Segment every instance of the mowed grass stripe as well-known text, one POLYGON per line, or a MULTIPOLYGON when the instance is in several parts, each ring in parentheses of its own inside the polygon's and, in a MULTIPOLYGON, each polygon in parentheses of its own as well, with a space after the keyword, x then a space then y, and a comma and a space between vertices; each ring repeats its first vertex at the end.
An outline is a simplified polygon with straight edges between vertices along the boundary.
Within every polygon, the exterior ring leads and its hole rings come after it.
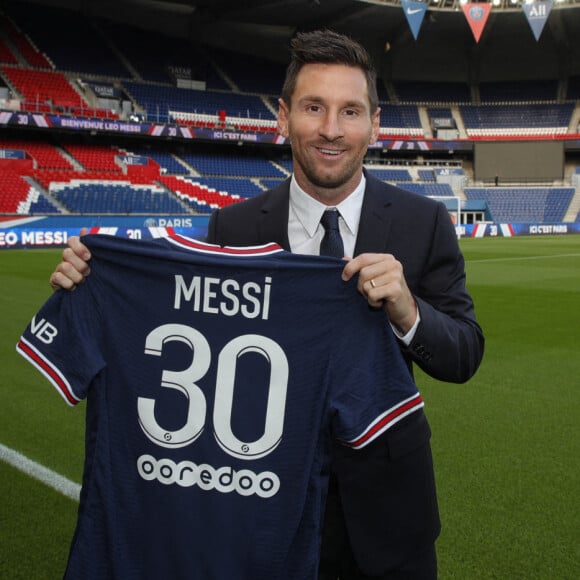
POLYGON ((530 256, 511 257, 503 258, 495 258, 473 259, 469 261, 471 264, 491 262, 498 262, 496 263, 513 261, 532 260, 555 259, 560 258, 568 258, 572 257, 575 258, 580 257, 580 253, 575 253, 573 254, 562 254, 530 256))

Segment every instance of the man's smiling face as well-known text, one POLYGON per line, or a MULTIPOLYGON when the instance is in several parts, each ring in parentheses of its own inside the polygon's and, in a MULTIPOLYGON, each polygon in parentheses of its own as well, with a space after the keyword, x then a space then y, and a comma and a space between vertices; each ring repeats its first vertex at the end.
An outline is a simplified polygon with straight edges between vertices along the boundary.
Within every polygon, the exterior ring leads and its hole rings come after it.
POLYGON ((306 192, 327 205, 336 205, 350 194, 358 184, 361 178, 363 160, 369 145, 375 142, 378 134, 380 109, 371 114, 366 77, 362 70, 350 66, 334 64, 305 64, 299 73, 290 104, 280 100, 278 119, 279 130, 282 135, 290 138, 294 163, 294 173, 298 183, 306 192))

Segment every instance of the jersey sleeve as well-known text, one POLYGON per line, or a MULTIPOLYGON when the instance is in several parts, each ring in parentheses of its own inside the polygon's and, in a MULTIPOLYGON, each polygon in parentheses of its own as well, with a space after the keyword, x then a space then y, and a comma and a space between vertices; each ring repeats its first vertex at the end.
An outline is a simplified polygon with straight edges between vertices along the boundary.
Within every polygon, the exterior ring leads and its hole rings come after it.
POLYGON ((345 332, 341 347, 337 352, 334 367, 331 392, 333 415, 333 422, 332 426, 335 437, 343 444, 354 449, 362 449, 405 417, 423 407, 424 403, 419 391, 405 363, 388 322, 387 317, 380 311, 372 312, 368 311, 360 321, 360 325, 351 332, 345 332))
POLYGON ((86 397, 88 388, 93 378, 105 366, 98 339, 99 334, 98 309, 91 297, 88 281, 73 292, 59 291, 54 293, 34 316, 22 334, 15 349, 49 380, 67 404, 74 406, 86 397))

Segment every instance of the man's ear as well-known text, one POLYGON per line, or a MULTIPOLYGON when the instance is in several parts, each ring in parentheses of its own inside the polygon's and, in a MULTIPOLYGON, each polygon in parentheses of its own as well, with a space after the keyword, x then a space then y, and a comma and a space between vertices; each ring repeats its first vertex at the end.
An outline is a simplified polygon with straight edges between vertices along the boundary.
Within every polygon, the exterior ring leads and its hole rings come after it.
POLYGON ((370 141, 370 145, 374 145, 378 138, 380 130, 380 108, 377 107, 375 112, 372 117, 372 129, 370 141))
POLYGON ((278 101, 279 106, 277 119, 278 133, 284 137, 289 137, 288 127, 289 107, 281 97, 278 101))

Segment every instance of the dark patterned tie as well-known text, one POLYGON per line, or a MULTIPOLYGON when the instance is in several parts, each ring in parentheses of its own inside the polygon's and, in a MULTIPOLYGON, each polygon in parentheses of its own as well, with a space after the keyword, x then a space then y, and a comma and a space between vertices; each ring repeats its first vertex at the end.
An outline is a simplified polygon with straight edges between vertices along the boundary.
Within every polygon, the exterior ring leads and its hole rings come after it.
POLYGON ((338 221, 340 213, 336 210, 325 210, 321 219, 321 223, 325 230, 325 234, 321 242, 320 249, 320 255, 325 256, 331 256, 340 258, 344 258, 344 250, 343 241, 340 234, 338 221))

